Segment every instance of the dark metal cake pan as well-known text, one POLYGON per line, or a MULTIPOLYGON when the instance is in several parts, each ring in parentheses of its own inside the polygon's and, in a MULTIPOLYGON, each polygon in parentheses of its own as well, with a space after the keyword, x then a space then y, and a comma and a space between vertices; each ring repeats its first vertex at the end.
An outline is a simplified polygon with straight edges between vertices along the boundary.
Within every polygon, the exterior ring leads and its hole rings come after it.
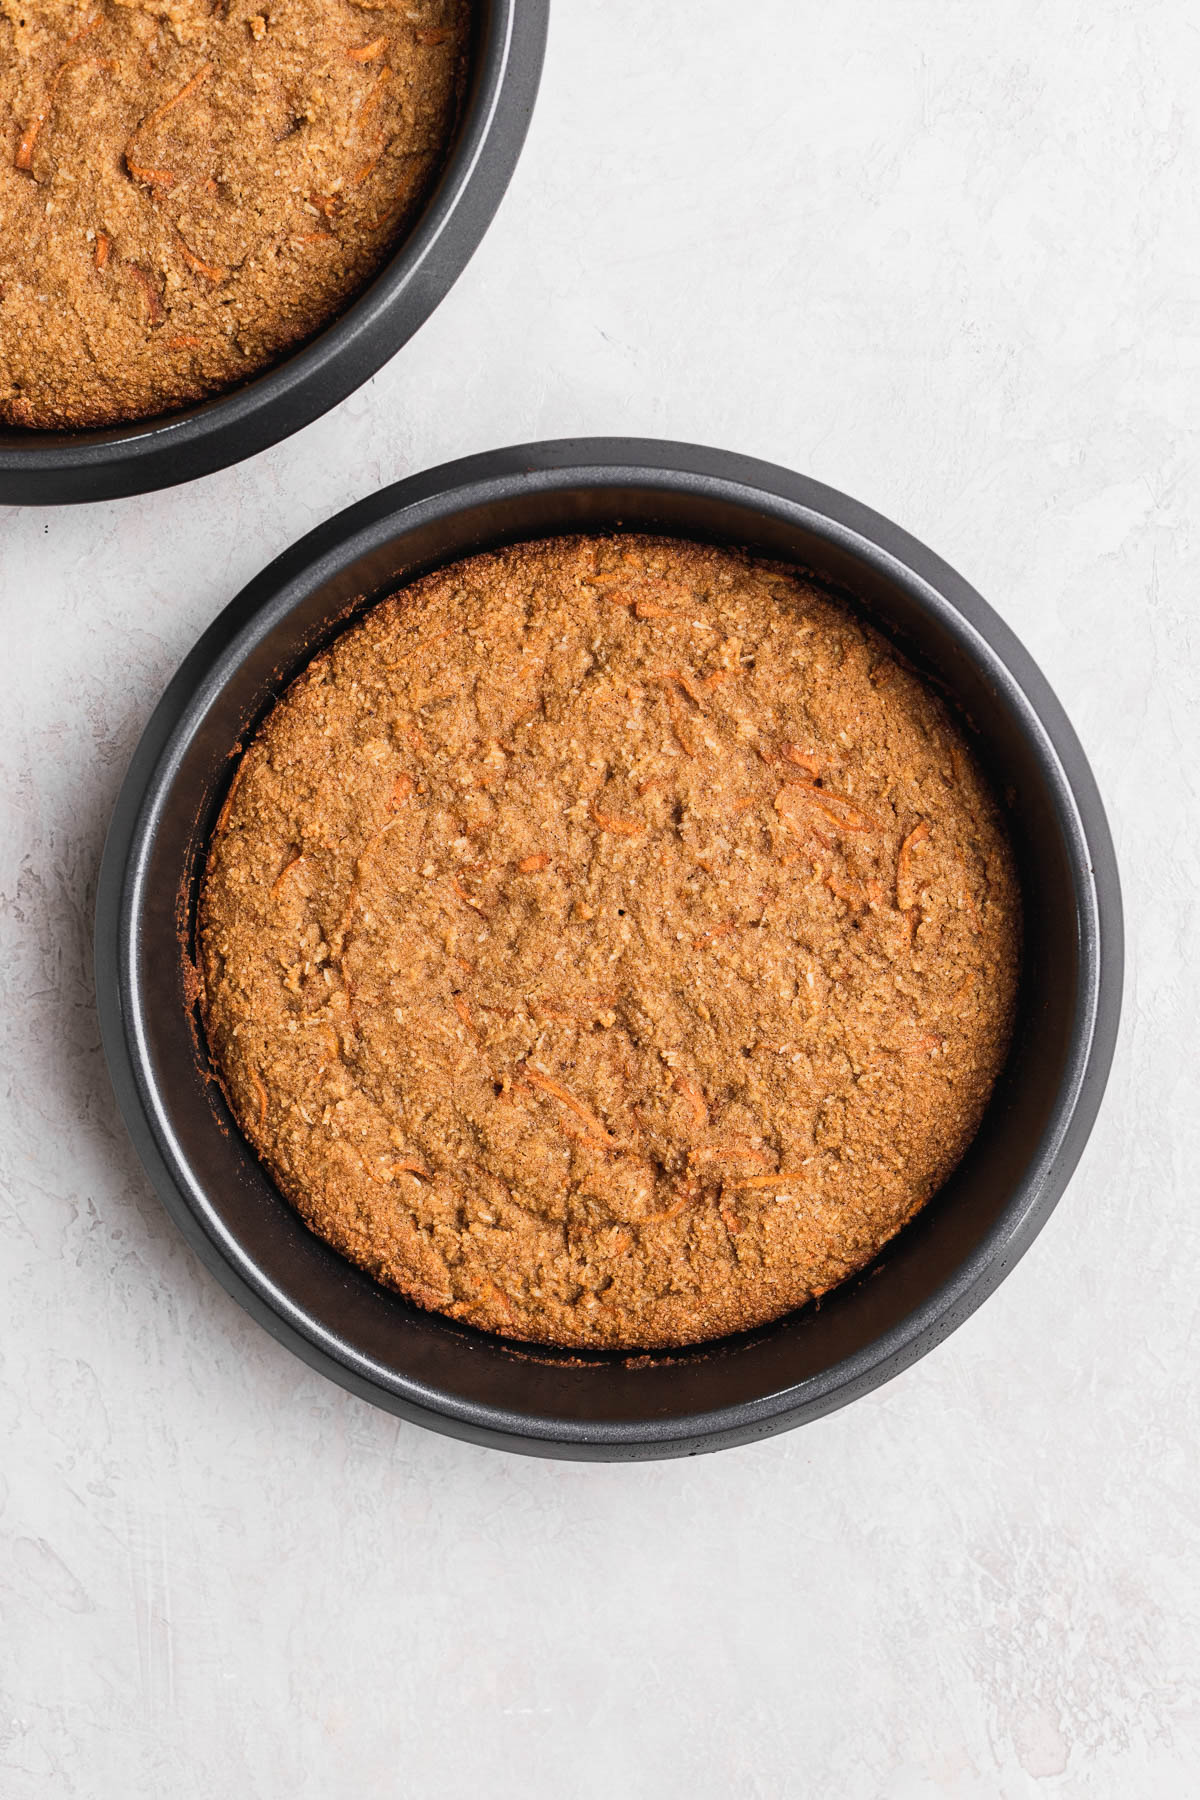
POLYGON ((835 491, 771 465, 718 451, 654 441, 597 440, 521 446, 453 463, 379 492, 320 527, 271 565, 219 616, 180 668, 147 727, 116 806, 102 867, 97 910, 97 987, 104 1043, 119 1102, 145 1166, 170 1213, 218 1280, 265 1326, 313 1367, 392 1412, 455 1435, 524 1452, 589 1459, 666 1457, 739 1444, 818 1417, 879 1385, 934 1347, 984 1300, 1028 1247, 1063 1191, 1094 1121, 1109 1068, 1120 1010, 1123 946, 1119 878, 1101 800, 1074 731, 1044 678, 1010 630, 960 576, 898 527, 835 491), (241 1137, 207 1068, 186 961, 204 850, 241 746, 280 690, 350 618, 404 581, 448 561, 517 539, 623 528, 715 541, 797 564, 851 599, 948 697, 994 780, 1018 852, 1027 932, 1019 1020, 1011 1054, 974 1144, 946 1186, 860 1277, 767 1328, 690 1350, 631 1357, 524 1349, 415 1308, 349 1264, 307 1230, 241 1137))
POLYGON ((368 380, 422 325, 449 291, 482 240, 515 168, 526 135, 539 83, 548 27, 549 0, 475 0, 469 91, 446 165, 417 221, 372 283, 317 336, 247 383, 194 407, 129 424, 101 429, 45 431, 0 426, 0 503, 55 504, 111 499, 185 482, 251 456, 309 424, 368 380))

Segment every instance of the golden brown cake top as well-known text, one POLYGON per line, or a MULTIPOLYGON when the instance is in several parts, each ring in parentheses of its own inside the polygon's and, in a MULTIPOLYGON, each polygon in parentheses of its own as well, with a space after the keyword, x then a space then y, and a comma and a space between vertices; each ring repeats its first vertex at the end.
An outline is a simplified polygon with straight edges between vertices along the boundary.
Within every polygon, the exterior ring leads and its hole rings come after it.
POLYGON ((463 81, 468 27, 467 0, 217 0, 0 0, 0 420, 31 426, 97 425, 146 416, 195 401, 246 379, 332 318, 381 266, 426 193, 448 146, 463 81))
POLYGON ((797 574, 716 548, 627 536, 534 543, 479 557, 425 578, 377 608, 315 660, 274 709, 242 762, 210 852, 201 912, 209 1044, 241 1126, 309 1224, 346 1255, 423 1305, 515 1337, 569 1345, 645 1347, 698 1341, 771 1319, 862 1267, 947 1176, 973 1135, 1009 1042, 1017 968, 1020 905, 1009 848, 993 800, 958 727, 879 636, 797 574))

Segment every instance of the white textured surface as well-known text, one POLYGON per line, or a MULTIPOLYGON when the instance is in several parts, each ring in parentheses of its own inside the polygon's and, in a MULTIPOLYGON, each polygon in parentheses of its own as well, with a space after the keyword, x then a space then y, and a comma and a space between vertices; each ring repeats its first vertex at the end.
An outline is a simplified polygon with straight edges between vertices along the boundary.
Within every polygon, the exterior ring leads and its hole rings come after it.
POLYGON ((0 1259, 0 1793, 4 1800, 426 1796, 891 1800, 1174 1800, 1200 1781, 1197 1330, 1200 667, 1196 615, 1200 393, 1199 30, 1191 0, 1022 0, 990 9, 932 1, 558 0, 542 100, 522 166, 486 245, 434 320, 373 384, 285 446, 182 491, 65 512, 0 512, 0 593, 8 667, 0 708, 0 1259), (89 913, 103 828, 128 756, 163 683, 199 631, 244 581, 298 534, 378 484, 459 453, 534 437, 606 430, 693 438, 768 456, 842 487, 908 526, 964 570, 1022 635, 1067 703, 1107 796, 1124 872, 1132 954, 1122 1043, 1103 1119, 1065 1200, 1024 1264, 950 1342, 890 1386, 824 1422, 755 1449, 642 1468, 548 1465, 462 1446, 396 1423, 303 1370, 203 1275, 160 1210, 115 1118, 91 1011, 89 913))

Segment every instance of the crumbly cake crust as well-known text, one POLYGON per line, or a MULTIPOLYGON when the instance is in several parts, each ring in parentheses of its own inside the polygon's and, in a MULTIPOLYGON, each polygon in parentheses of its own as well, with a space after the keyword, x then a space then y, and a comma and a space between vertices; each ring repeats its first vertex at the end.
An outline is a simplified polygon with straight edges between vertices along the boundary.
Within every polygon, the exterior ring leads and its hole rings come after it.
POLYGON ((384 263, 427 192, 448 146, 464 79, 469 19, 465 0, 205 0, 0 0, 0 421, 32 427, 98 426, 148 416, 203 399, 247 379, 333 317, 384 263))
POLYGON ((278 703, 242 760, 209 851, 199 941, 209 1045, 240 1126, 312 1229, 361 1266, 424 1306, 516 1338, 573 1346, 641 1348, 689 1344, 770 1320, 861 1269, 946 1178, 973 1136, 1009 1042, 1018 969, 1019 895, 1006 833, 978 765, 942 704, 871 629, 796 573, 717 548, 630 536, 526 544, 446 568, 387 600, 318 657, 278 703))

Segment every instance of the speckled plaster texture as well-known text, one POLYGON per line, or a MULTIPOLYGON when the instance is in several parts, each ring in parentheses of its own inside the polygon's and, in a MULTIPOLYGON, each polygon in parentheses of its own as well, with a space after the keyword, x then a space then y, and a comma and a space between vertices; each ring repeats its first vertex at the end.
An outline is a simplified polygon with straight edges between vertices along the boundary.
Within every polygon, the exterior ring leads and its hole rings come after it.
POLYGON ((1197 1328, 1199 909, 1197 534, 1200 523, 1200 139, 1194 89, 1200 30, 1188 0, 1021 0, 992 10, 911 0, 797 6, 793 0, 558 0, 542 100, 522 165, 486 246, 421 336, 368 387, 285 446, 178 492, 69 511, 0 512, 5 688, 0 707, 0 1262, 0 1793, 4 1800, 324 1800, 345 1796, 807 1800, 1183 1800, 1200 1781, 1197 1328), (243 1315, 185 1250, 137 1165, 114 1111, 93 1018, 89 920, 102 833, 127 759, 164 682, 201 629, 250 574, 315 522, 379 484, 454 455, 537 436, 616 431, 689 437, 776 459, 858 495, 935 545, 990 597, 1040 660, 1074 717, 1108 802, 1124 873, 1131 957, 1122 1040, 1102 1121, 1061 1206, 1024 1263, 954 1338, 888 1387, 802 1432, 714 1458, 641 1467, 553 1465, 463 1446, 398 1423, 312 1375, 243 1315))

